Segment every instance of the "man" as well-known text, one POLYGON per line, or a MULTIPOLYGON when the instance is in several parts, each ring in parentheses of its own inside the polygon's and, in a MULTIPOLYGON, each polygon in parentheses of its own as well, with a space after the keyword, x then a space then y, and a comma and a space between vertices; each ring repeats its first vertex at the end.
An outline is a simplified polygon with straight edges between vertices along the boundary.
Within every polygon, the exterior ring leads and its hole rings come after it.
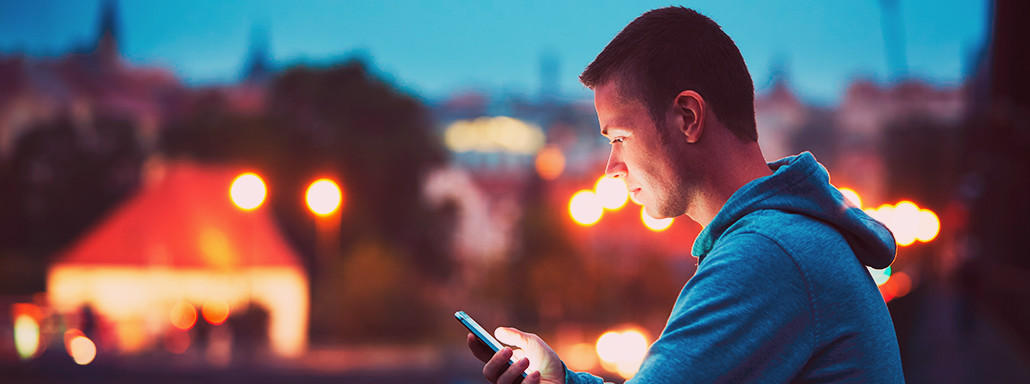
MULTIPOLYGON (((645 12, 617 35, 580 76, 583 83, 593 89, 601 131, 612 143, 606 174, 625 180, 635 198, 656 218, 685 215, 705 226, 692 246, 699 268, 679 294, 665 329, 653 345, 633 381, 643 383, 776 382, 840 382, 885 383, 903 381, 897 341, 887 308, 865 267, 885 268, 894 260, 895 239, 885 227, 848 203, 830 183, 827 172, 808 152, 766 164, 758 145, 753 106, 753 84, 736 44, 712 20, 689 9, 672 7, 645 12)), ((539 337, 510 328, 497 328, 497 339, 522 349, 527 357, 509 366, 510 347, 493 354, 470 335, 467 345, 485 364, 483 374, 491 383, 512 383, 526 367, 532 369, 524 383, 600 383, 601 378, 568 370, 556 354, 539 337)))

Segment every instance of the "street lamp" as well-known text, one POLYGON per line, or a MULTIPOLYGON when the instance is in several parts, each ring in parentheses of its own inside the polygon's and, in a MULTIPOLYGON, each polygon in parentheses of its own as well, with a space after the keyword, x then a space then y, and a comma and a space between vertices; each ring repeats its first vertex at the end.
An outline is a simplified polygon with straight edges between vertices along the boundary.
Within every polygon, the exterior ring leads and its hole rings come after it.
POLYGON ((323 178, 317 180, 310 185, 306 193, 306 201, 309 208, 316 215, 322 217, 328 216, 334 213, 342 204, 343 198, 341 190, 335 182, 329 179, 323 178))
POLYGON ((257 174, 248 172, 242 174, 235 178, 231 185, 230 192, 231 199, 236 206, 246 211, 253 210, 259 207, 265 199, 267 190, 264 182, 257 174))

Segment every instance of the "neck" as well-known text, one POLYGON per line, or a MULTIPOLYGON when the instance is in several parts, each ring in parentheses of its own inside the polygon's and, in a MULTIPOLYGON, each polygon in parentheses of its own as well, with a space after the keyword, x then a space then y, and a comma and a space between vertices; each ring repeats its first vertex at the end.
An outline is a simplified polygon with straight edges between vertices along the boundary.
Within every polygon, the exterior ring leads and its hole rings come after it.
POLYGON ((757 143, 751 142, 742 142, 734 137, 729 137, 725 146, 721 146, 717 154, 708 157, 706 168, 706 177, 701 188, 697 189, 697 194, 688 208, 687 215, 704 227, 708 226, 732 195, 743 186, 752 181, 772 174, 765 160, 757 143))

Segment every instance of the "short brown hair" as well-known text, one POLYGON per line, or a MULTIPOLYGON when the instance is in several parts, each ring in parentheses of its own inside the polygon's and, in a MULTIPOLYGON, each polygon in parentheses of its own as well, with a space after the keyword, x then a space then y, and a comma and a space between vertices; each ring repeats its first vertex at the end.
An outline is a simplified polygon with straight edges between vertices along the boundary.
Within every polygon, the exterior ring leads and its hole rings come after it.
POLYGON ((635 86, 620 91, 641 99, 649 111, 653 120, 658 124, 672 99, 683 90, 693 90, 701 94, 719 120, 741 140, 758 141, 754 113, 754 87, 745 63, 737 47, 729 36, 710 18, 684 7, 667 7, 646 12, 627 25, 586 68, 580 76, 581 82, 589 88, 608 82, 616 76, 635 86))

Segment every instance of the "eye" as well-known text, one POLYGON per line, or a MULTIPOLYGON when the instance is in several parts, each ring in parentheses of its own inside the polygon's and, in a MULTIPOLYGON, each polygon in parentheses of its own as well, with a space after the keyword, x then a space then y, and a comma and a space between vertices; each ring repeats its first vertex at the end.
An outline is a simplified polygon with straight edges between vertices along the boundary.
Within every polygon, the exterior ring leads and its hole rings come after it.
POLYGON ((610 144, 614 145, 616 143, 621 143, 623 142, 623 138, 621 137, 617 137, 610 140, 610 144))

